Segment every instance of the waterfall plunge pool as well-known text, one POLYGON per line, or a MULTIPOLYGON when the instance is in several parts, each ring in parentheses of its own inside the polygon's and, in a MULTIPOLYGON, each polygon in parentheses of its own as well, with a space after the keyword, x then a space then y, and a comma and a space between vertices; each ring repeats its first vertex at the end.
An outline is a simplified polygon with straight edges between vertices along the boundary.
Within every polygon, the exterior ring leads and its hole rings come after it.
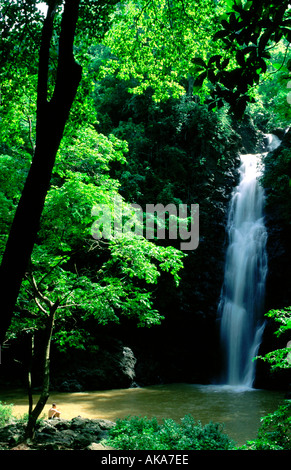
MULTIPOLYGON (((62 418, 69 419, 78 416, 86 418, 100 418, 115 421, 116 419, 131 416, 156 417, 160 423, 163 419, 170 418, 177 422, 187 414, 192 415, 196 421, 200 421, 204 425, 211 421, 224 424, 224 432, 239 445, 245 444, 247 440, 255 439, 260 425, 260 418, 276 410, 284 398, 284 392, 245 388, 241 387, 188 384, 180 383, 178 384, 156 385, 142 388, 120 389, 70 393, 51 392, 50 396, 44 411, 45 417, 52 402, 56 402, 62 413, 62 418)), ((0 392, 0 401, 14 405, 12 413, 16 416, 23 416, 28 411, 28 400, 23 390, 2 390, 0 392)))

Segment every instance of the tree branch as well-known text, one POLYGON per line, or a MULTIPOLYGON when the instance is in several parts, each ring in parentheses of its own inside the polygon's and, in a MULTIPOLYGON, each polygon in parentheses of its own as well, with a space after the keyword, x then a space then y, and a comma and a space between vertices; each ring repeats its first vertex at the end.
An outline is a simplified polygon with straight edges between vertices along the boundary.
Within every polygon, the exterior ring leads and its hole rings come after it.
POLYGON ((82 68, 75 60, 73 53, 73 49, 76 27, 79 11, 79 6, 80 0, 65 0, 64 9, 62 17, 61 31, 59 41, 59 56, 56 81, 54 92, 51 102, 61 103, 65 111, 70 107, 75 95, 81 78, 82 68))
POLYGON ((30 271, 29 275, 30 281, 32 285, 34 292, 34 299, 37 305, 41 310, 44 313, 48 315, 50 313, 46 311, 39 302, 38 299, 44 303, 49 309, 50 311, 54 304, 51 302, 49 298, 43 295, 39 289, 35 279, 32 273, 30 271))
POLYGON ((29 130, 29 138, 32 148, 33 154, 35 150, 35 145, 33 141, 32 134, 32 123, 31 118, 32 117, 28 116, 29 130))
POLYGON ((48 81, 49 59, 50 44, 53 32, 53 23, 55 12, 55 2, 50 2, 45 20, 43 25, 41 45, 39 55, 38 87, 37 90, 37 108, 38 110, 47 104, 47 89, 48 81))
POLYGON ((37 296, 34 296, 34 300, 37 306, 44 314, 48 316, 49 314, 49 312, 44 309, 40 303, 37 298, 37 296))

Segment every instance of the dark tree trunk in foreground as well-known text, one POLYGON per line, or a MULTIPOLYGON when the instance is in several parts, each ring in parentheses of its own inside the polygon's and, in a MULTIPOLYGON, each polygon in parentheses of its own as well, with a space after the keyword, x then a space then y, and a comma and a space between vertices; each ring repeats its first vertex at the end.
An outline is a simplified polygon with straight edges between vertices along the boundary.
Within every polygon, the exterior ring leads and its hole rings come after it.
POLYGON ((30 258, 36 238, 46 195, 49 188, 52 171, 65 126, 81 77, 81 66, 75 62, 73 54, 73 44, 80 0, 65 0, 59 43, 59 53, 57 74, 54 92, 49 102, 47 98, 48 78, 49 54, 50 43, 53 31, 54 6, 57 2, 51 2, 42 30, 42 40, 39 55, 39 67, 38 78, 36 140, 35 151, 32 163, 14 219, 10 232, 0 270, 0 290, 1 306, 0 329, 0 345, 3 341, 7 330, 10 324, 13 311, 30 258))

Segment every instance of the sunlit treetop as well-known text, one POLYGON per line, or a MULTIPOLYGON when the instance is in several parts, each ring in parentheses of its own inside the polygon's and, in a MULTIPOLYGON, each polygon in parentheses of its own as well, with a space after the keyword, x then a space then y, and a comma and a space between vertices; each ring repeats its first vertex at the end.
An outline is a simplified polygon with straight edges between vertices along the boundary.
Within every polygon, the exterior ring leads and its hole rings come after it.
POLYGON ((112 53, 112 59, 106 63, 102 71, 103 73, 116 72, 119 78, 124 79, 135 77, 139 82, 134 91, 141 94, 145 88, 152 87, 154 91, 154 99, 162 100, 172 96, 178 96, 186 91, 181 84, 181 80, 192 76, 196 65, 193 61, 196 57, 206 57, 215 54, 217 45, 210 40, 219 27, 219 16, 223 8, 215 0, 193 0, 189 1, 175 0, 169 2, 165 0, 136 1, 132 0, 119 4, 112 18, 112 25, 105 37, 105 43, 110 49, 112 53))
POLYGON ((209 98, 210 107, 217 108, 227 102, 232 110, 238 117, 242 115, 248 103, 252 99, 249 93, 253 86, 256 86, 269 67, 272 48, 283 39, 289 44, 291 36, 290 12, 289 1, 278 2, 241 0, 192 0, 188 2, 181 0, 165 1, 151 0, 147 2, 130 0, 119 5, 112 17, 112 25, 105 37, 105 43, 112 52, 111 60, 107 60, 101 71, 100 77, 106 74, 115 73, 120 79, 137 78, 136 86, 132 91, 141 93, 150 86, 153 90, 155 100, 162 100, 172 96, 177 97, 184 93, 189 79, 194 80, 194 93, 199 95, 201 99, 209 98))

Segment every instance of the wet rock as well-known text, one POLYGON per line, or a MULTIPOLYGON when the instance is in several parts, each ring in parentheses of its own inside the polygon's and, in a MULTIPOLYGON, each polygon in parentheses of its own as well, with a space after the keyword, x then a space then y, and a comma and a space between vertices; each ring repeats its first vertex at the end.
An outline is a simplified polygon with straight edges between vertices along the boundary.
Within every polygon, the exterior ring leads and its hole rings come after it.
POLYGON ((135 371, 136 359, 134 355, 132 350, 128 347, 123 347, 121 360, 120 361, 120 366, 122 371, 126 377, 128 377, 133 383, 135 376, 135 371))

